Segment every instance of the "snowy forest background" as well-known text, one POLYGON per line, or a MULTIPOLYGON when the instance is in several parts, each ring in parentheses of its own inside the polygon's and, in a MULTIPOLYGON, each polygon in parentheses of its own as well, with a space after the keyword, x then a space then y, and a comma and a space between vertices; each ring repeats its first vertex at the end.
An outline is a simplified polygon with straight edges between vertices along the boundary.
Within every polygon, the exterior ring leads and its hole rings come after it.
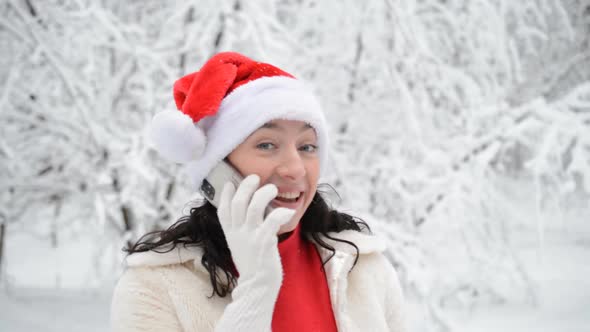
POLYGON ((182 169, 159 158, 145 137, 146 128, 155 112, 174 107, 171 90, 174 80, 200 66, 217 51, 233 50, 276 65, 307 81, 321 98, 330 124, 333 169, 323 182, 333 185, 341 199, 332 194, 334 206, 364 218, 376 233, 389 239, 388 256, 398 269, 405 291, 412 331, 590 331, 590 49, 590 0, 401 0, 333 1, 295 0, 227 1, 1 0, 0 13, 0 331, 108 331, 108 308, 112 287, 122 270, 123 246, 147 231, 165 227, 184 214, 199 196, 190 190, 182 169))

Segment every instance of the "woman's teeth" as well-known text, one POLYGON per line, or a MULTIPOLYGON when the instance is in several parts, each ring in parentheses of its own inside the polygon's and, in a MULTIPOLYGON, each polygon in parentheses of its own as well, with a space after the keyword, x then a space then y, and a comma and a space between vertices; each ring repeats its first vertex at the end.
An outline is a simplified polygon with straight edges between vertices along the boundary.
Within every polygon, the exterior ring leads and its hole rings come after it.
POLYGON ((299 197, 301 193, 299 192, 287 192, 283 193, 279 193, 276 198, 284 201, 296 201, 299 197))

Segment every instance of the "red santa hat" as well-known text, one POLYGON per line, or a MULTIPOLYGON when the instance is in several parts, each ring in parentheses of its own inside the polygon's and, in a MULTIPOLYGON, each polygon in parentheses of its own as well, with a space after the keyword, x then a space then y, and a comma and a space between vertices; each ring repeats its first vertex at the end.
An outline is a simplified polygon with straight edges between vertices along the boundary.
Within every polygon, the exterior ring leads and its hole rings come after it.
POLYGON ((191 73, 177 80, 174 85, 174 97, 178 111, 163 111, 154 116, 151 127, 151 138, 158 152, 170 161, 185 164, 195 188, 199 187, 202 181, 217 163, 221 161, 253 132, 269 121, 276 119, 297 120, 310 124, 317 132, 321 175, 325 172, 327 161, 327 131, 324 116, 320 105, 313 93, 299 80, 288 73, 270 64, 258 62, 235 52, 224 52, 216 55, 209 59, 198 72, 191 73))

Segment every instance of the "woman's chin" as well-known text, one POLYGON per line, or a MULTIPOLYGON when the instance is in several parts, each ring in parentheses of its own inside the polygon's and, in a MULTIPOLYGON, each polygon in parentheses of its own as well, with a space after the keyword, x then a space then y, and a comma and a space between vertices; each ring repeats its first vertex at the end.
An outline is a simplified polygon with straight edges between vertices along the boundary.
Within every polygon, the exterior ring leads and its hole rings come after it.
POLYGON ((293 216, 293 218, 287 223, 281 226, 277 234, 278 235, 294 231, 297 226, 299 222, 299 218, 297 216, 293 216))

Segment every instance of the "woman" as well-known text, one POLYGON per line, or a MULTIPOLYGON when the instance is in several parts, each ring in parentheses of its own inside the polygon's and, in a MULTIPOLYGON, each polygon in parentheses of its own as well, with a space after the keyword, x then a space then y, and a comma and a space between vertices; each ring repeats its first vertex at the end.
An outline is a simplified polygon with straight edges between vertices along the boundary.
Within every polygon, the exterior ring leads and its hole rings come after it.
POLYGON ((385 244, 371 234, 365 223, 348 215, 330 209, 317 190, 318 179, 326 168, 328 143, 325 120, 318 102, 302 83, 289 74, 269 64, 257 62, 237 53, 220 53, 211 58, 199 71, 179 79, 174 85, 174 97, 179 111, 163 112, 155 116, 152 125, 153 140, 160 153, 171 160, 185 164, 196 189, 217 164, 225 161, 245 177, 237 187, 229 181, 223 188, 218 208, 206 202, 167 230, 148 234, 128 250, 127 269, 115 289, 112 307, 112 324, 115 331, 399 331, 403 331, 402 296, 396 272, 382 254, 385 244))

